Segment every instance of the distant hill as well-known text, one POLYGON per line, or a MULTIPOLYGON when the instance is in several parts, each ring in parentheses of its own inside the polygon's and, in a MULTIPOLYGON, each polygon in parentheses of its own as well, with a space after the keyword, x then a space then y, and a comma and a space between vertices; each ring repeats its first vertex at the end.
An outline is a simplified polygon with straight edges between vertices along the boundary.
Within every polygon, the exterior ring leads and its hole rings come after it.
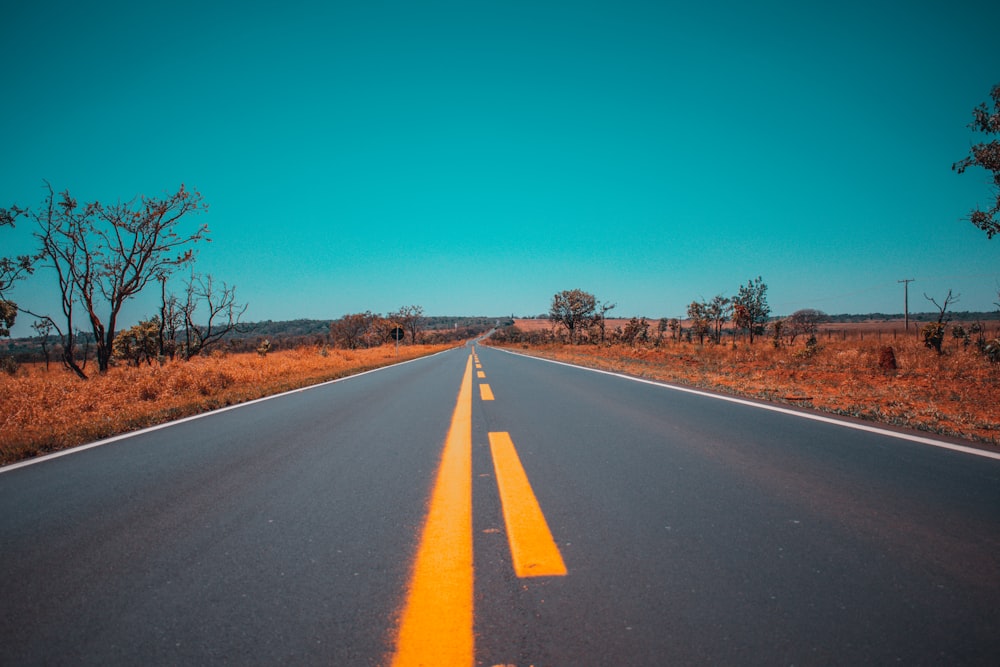
POLYGON ((311 336, 323 336, 329 333, 331 320, 298 319, 286 321, 275 321, 269 320, 241 325, 242 333, 235 334, 231 337, 240 338, 250 336, 255 336, 278 339, 284 337, 311 336))

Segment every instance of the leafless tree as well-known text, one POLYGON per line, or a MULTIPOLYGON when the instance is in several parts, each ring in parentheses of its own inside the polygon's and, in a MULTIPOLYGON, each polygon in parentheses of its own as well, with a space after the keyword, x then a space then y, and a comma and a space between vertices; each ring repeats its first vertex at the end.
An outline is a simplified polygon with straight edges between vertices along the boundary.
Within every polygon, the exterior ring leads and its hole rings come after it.
POLYGON ((786 318, 784 325, 784 333, 789 336, 789 342, 793 343, 798 335, 814 335, 818 330, 819 325, 829 319, 827 315, 821 311, 813 309, 802 309, 796 311, 786 318))
POLYGON ((180 312, 183 319, 185 336, 184 357, 188 359, 203 353, 231 332, 244 332, 240 321, 249 304, 236 303, 236 287, 222 282, 221 287, 217 285, 210 274, 204 276, 193 274, 186 284, 185 300, 180 307, 180 312), (197 319, 202 319, 203 323, 199 324, 197 319))
POLYGON ((81 308, 94 336, 99 372, 106 371, 111 360, 119 314, 126 301, 141 292, 150 282, 171 274, 175 269, 192 261, 194 243, 207 237, 208 228, 204 224, 192 232, 180 232, 180 220, 187 214, 205 210, 201 195, 182 186, 178 191, 161 199, 140 197, 127 202, 105 205, 95 201, 81 206, 65 191, 57 195, 46 181, 48 195, 40 208, 27 214, 39 225, 35 235, 41 243, 40 259, 55 272, 60 290, 64 325, 60 328, 51 317, 39 316, 51 321, 63 339, 64 363, 82 378, 87 376, 75 359, 73 335, 77 305, 81 308))
POLYGON ((184 324, 184 315, 179 298, 175 295, 167 292, 168 276, 161 276, 161 303, 158 334, 158 352, 160 357, 174 359, 177 352, 177 336, 184 324))
POLYGON ((599 302, 595 310, 594 320, 598 329, 600 343, 603 344, 606 340, 606 327, 607 313, 615 308, 616 308, 617 303, 599 302))
POLYGON ((45 366, 47 372, 49 370, 51 358, 49 344, 52 331, 52 322, 45 320, 38 320, 31 325, 32 329, 37 333, 45 360, 45 366))
POLYGON ((706 306, 706 314, 712 326, 711 337, 716 344, 721 343, 722 332, 725 322, 730 318, 732 311, 732 300, 722 295, 716 295, 706 306))
POLYGON ((950 288, 942 304, 940 304, 933 298, 924 293, 924 297, 934 305, 939 311, 937 323, 945 323, 945 317, 948 306, 953 305, 960 300, 960 294, 954 294, 950 288))
POLYGON ((944 338, 947 308, 951 305, 958 302, 960 295, 957 294, 953 295, 952 290, 949 289, 943 303, 939 304, 936 300, 925 293, 924 297, 940 310, 937 321, 926 324, 921 331, 924 341, 926 347, 934 349, 940 355, 942 351, 942 345, 944 338))

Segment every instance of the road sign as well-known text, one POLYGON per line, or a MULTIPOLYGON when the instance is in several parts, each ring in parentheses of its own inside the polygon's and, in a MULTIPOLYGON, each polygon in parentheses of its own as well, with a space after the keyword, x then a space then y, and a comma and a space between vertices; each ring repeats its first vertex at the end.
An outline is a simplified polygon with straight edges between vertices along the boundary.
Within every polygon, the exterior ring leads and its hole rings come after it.
POLYGON ((397 325, 391 332, 392 337, 396 342, 400 341, 404 338, 405 332, 403 328, 397 325))

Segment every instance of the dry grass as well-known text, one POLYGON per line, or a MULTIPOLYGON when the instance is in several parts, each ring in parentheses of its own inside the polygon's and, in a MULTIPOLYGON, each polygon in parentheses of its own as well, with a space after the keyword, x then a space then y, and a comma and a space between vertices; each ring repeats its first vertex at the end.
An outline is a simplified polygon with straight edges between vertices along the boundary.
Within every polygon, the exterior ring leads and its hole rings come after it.
POLYGON ((912 339, 885 340, 880 344, 893 346, 899 370, 882 372, 878 366, 880 343, 869 336, 864 340, 821 340, 818 350, 809 356, 801 343, 776 349, 768 339, 751 345, 704 345, 667 341, 660 348, 550 344, 531 347, 515 346, 520 351, 593 367, 722 392, 773 401, 996 445, 1000 442, 1000 367, 989 363, 971 347, 966 349, 950 341, 945 354, 940 356, 912 339))
POLYGON ((254 353, 210 356, 150 366, 113 368, 106 374, 82 381, 54 364, 48 373, 42 364, 24 366, 13 376, 0 373, 0 465, 213 409, 344 376, 447 349, 453 345, 400 346, 398 358, 392 346, 354 351, 328 349, 325 355, 316 347, 274 352, 264 358, 254 353))

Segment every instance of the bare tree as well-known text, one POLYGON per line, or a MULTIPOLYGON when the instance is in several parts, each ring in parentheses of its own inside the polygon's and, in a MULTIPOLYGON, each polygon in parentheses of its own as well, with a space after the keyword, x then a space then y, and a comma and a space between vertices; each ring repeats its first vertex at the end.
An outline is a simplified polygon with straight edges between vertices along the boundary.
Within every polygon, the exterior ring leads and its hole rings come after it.
POLYGON ((207 237, 208 228, 204 224, 191 233, 180 233, 180 221, 184 215, 205 210, 201 195, 184 187, 162 199, 139 197, 128 202, 105 205, 95 201, 81 206, 65 190, 58 197, 47 182, 48 195, 41 208, 27 214, 39 224, 36 236, 42 244, 40 257, 56 274, 61 293, 65 330, 56 326, 64 341, 64 362, 82 378, 87 377, 74 358, 75 307, 80 306, 94 336, 99 372, 106 371, 111 360, 119 313, 126 301, 141 292, 150 281, 160 279, 193 260, 192 244, 207 237))
POLYGON ((606 339, 606 327, 607 313, 615 308, 617 304, 606 302, 601 302, 596 306, 594 320, 597 325, 599 333, 599 340, 602 345, 606 339))
POLYGON ((712 325, 712 330, 711 334, 713 341, 717 344, 721 343, 722 332, 725 322, 730 318, 732 311, 732 300, 722 295, 717 295, 707 305, 706 314, 712 325))
POLYGON ((942 354, 942 344, 944 339, 946 324, 946 312, 948 307, 959 301, 960 295, 957 294, 953 295, 952 290, 949 289, 943 303, 939 304, 936 300, 925 293, 924 297, 940 310, 937 321, 928 323, 922 328, 921 333, 923 337, 925 346, 935 350, 938 354, 942 354))
POLYGON ((158 333, 158 353, 160 357, 174 359, 177 352, 177 335, 184 323, 184 315, 179 298, 175 295, 167 292, 167 286, 168 276, 161 276, 161 304, 158 333))
POLYGON ((47 372, 50 366, 50 350, 49 346, 52 329, 52 322, 45 320, 38 320, 31 325, 32 329, 37 333, 45 360, 45 366, 47 372))
POLYGON ((789 336, 789 342, 793 343, 798 335, 814 335, 818 330, 819 324, 826 322, 829 318, 826 314, 821 311, 813 309, 803 309, 796 311, 786 318, 784 325, 784 333, 789 336))
POLYGON ((185 337, 184 358, 188 359, 203 353, 231 332, 243 332, 240 321, 249 304, 236 303, 236 287, 222 282, 221 287, 217 286, 210 273, 204 277, 193 273, 186 285, 186 299, 179 309, 183 318, 185 337), (195 321, 203 317, 203 325, 195 321))
POLYGON ((940 304, 933 298, 924 293, 924 297, 940 310, 937 322, 942 324, 946 322, 945 316, 948 306, 957 303, 960 299, 960 294, 954 294, 950 288, 942 304, 940 304))

